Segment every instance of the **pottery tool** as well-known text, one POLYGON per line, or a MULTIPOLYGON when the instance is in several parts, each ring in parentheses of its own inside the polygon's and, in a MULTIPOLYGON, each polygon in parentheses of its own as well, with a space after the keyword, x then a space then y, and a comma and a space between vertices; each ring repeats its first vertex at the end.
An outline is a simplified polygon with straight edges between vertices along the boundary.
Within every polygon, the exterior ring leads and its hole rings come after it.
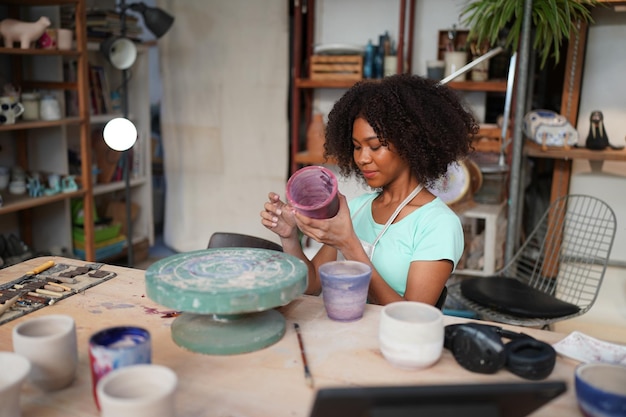
POLYGON ((0 304, 0 316, 10 309, 12 306, 18 300, 22 293, 18 293, 13 297, 2 304, 0 304))
POLYGON ((35 293, 45 295, 49 297, 58 298, 63 297, 63 295, 58 292, 44 289, 37 289, 36 288, 35 293))
POLYGON ((314 384, 313 383, 313 379, 309 368, 305 350, 303 341, 302 336, 300 331, 300 327, 298 323, 294 323, 294 327, 296 332, 299 345, 302 359, 304 368, 305 380, 309 387, 313 388, 314 384))
POLYGON ((56 262, 52 261, 47 261, 38 267, 31 270, 21 277, 19 278, 22 280, 29 278, 42 272, 54 266, 56 262))
POLYGON ((73 288, 72 288, 68 286, 57 283, 52 281, 48 281, 48 286, 53 286, 61 289, 67 291, 73 291, 73 288))

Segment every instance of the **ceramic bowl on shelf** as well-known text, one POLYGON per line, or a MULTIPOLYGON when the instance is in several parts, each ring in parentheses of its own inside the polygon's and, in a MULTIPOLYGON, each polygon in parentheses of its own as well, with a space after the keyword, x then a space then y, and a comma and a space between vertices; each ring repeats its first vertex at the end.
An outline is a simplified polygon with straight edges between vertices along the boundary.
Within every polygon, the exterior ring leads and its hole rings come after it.
POLYGON ((606 363, 595 362, 579 365, 575 371, 575 387, 578 404, 583 414, 587 417, 598 417, 621 416, 626 415, 626 366, 606 363))
POLYGON ((18 180, 13 180, 9 185, 9 192, 12 194, 18 195, 23 194, 26 192, 26 184, 24 181, 18 180))

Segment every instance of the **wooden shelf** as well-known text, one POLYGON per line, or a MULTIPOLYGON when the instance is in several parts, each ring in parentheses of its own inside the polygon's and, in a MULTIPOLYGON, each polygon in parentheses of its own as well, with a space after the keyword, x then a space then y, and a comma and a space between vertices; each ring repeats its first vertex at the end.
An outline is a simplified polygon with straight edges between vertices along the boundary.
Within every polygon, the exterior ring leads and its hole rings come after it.
POLYGON ((81 117, 70 117, 62 119, 47 121, 42 120, 32 121, 19 121, 14 124, 4 125, 0 125, 0 131, 11 131, 32 129, 41 128, 57 127, 67 125, 75 125, 81 123, 81 117))
MULTIPOLYGON (((4 47, 0 47, 0 54, 11 55, 21 55, 44 56, 77 56, 81 53, 75 50, 44 49, 38 49, 34 48, 24 49, 18 47, 10 48, 4 47)), ((1 2, 6 5, 7 1, 4 0, 1 2)), ((22 5, 21 0, 16 0, 22 5)), ((27 2, 27 0, 22 0, 27 2)))
POLYGON ((6 193, 3 197, 3 204, 0 208, 0 215, 32 208, 68 199, 83 197, 85 193, 84 189, 71 192, 60 193, 49 196, 35 197, 30 197, 26 192, 25 194, 17 195, 6 193))
POLYGON ((507 86, 506 81, 502 80, 492 80, 490 81, 469 81, 455 82, 453 81, 446 84, 450 87, 457 90, 466 91, 491 92, 506 92, 507 86))
MULTIPOLYGON (((125 181, 117 181, 104 184, 96 184, 93 189, 94 196, 108 193, 125 189, 125 181)), ((130 188, 135 187, 143 185, 148 182, 148 178, 144 177, 139 177, 137 178, 131 178, 130 183, 130 188)))
POLYGON ((311 165, 330 164, 334 164, 337 162, 332 159, 327 159, 322 156, 318 155, 311 155, 306 151, 300 152, 294 155, 294 162, 304 165, 311 165))
POLYGON ((299 88, 305 89, 326 88, 349 88, 353 86, 357 81, 351 80, 314 80, 303 78, 296 78, 295 81, 295 86, 299 88))
POLYGON ((32 6, 42 6, 57 5, 72 4, 76 4, 80 2, 80 0, 21 0, 2 0, 2 3, 6 5, 32 6))
POLYGON ((620 161, 626 161, 626 149, 621 149, 617 150, 613 149, 608 149, 599 151, 595 150, 591 150, 584 148, 573 148, 566 150, 562 148, 550 147, 545 151, 541 149, 541 146, 527 139, 524 145, 524 155, 531 157, 570 160, 579 159, 607 161, 609 160, 620 161))
MULTIPOLYGON (((494 92, 506 92, 507 85, 505 80, 493 80, 481 82, 474 81, 450 82, 446 85, 456 90, 467 91, 494 92)), ((329 88, 350 88, 357 82, 350 80, 314 80, 303 78, 297 78, 295 81, 295 86, 304 89, 329 88)), ((374 78, 370 81, 376 81, 374 78)))

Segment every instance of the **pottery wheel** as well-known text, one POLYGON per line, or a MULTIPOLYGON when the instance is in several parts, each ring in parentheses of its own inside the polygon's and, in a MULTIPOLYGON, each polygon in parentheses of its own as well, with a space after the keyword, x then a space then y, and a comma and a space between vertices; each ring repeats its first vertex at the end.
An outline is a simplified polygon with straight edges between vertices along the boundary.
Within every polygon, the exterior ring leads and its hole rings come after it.
POLYGON ((302 294, 306 286, 308 270, 304 262, 293 256, 277 251, 252 248, 218 248, 177 254, 158 261, 146 270, 146 289, 148 297, 161 305, 183 312, 172 324, 172 338, 178 345, 193 351, 210 354, 234 354, 254 351, 268 346, 281 339, 285 331, 285 318, 273 308, 287 304, 302 294))

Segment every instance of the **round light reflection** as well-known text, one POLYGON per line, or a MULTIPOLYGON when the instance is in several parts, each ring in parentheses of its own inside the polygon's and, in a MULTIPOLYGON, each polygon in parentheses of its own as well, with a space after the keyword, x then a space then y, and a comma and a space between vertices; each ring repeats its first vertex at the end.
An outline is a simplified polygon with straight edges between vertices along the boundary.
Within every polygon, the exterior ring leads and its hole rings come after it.
POLYGON ((112 149, 118 151, 125 151, 131 148, 135 143, 137 139, 137 130, 134 124, 126 118, 121 117, 113 119, 106 124, 103 131, 103 137, 106 144, 112 149))

